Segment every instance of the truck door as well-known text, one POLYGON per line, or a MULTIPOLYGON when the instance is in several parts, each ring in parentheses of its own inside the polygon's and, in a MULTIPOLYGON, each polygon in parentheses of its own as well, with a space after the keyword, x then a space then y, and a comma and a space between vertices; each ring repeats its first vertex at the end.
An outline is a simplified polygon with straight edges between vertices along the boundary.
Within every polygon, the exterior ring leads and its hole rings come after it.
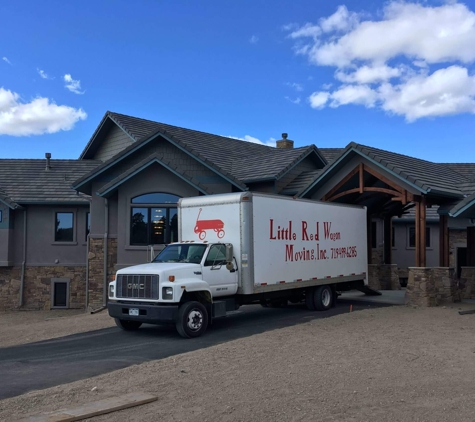
POLYGON ((237 292, 238 284, 238 275, 237 268, 232 272, 226 269, 226 246, 223 244, 212 244, 209 249, 203 265, 203 280, 209 284, 213 297, 232 295, 237 292))

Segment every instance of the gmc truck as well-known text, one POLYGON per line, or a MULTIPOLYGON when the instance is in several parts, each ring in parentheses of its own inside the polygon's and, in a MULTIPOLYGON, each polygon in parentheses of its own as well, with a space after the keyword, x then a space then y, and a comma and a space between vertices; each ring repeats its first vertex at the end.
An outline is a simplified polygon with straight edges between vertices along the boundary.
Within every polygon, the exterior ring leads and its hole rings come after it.
POLYGON ((327 311, 335 302, 339 292, 354 289, 363 289, 367 283, 367 254, 366 209, 362 207, 334 204, 252 192, 246 192, 185 198, 180 200, 178 206, 178 219, 179 241, 168 245, 149 263, 125 268, 117 271, 115 278, 109 285, 108 313, 123 330, 137 330, 144 323, 158 324, 172 323, 182 337, 191 338, 202 335, 214 318, 222 317, 244 305, 259 303, 266 307, 285 306, 289 301, 293 303, 304 302, 310 310, 327 311))

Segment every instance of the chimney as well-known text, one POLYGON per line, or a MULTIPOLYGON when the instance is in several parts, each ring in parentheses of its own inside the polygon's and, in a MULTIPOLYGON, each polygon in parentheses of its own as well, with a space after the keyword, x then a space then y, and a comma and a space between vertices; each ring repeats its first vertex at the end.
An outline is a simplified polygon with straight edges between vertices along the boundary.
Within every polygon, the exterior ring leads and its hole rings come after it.
POLYGON ((49 171, 50 171, 51 167, 50 162, 51 157, 51 153, 45 153, 46 163, 46 169, 44 170, 49 171))
POLYGON ((287 133, 282 133, 282 139, 276 142, 276 147, 282 149, 293 149, 294 143, 294 141, 290 140, 287 139, 288 135, 287 133))

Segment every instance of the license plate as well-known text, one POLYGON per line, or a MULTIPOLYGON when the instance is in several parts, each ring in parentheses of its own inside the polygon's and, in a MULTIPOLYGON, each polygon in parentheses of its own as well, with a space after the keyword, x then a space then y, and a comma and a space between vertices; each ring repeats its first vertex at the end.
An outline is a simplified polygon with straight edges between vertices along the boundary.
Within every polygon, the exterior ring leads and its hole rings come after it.
POLYGON ((129 315, 132 316, 139 316, 139 309, 135 308, 130 308, 129 311, 129 315))

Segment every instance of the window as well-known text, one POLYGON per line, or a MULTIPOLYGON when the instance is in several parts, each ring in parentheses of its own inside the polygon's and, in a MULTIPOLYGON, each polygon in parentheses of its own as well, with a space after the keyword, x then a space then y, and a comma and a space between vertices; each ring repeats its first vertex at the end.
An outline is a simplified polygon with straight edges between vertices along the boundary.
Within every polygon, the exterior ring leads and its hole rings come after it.
POLYGON ((55 215, 55 242, 74 242, 74 214, 71 212, 57 212, 55 215))
POLYGON ((372 248, 376 248, 377 246, 377 222, 371 222, 371 242, 372 248))
POLYGON ((90 212, 87 212, 86 215, 86 226, 85 239, 87 242, 87 236, 89 235, 90 231, 90 212))
MULTIPOLYGON (((415 227, 413 227, 415 226, 409 227, 409 239, 408 246, 411 248, 415 248, 415 227)), ((426 227, 426 248, 430 248, 431 243, 430 234, 430 227, 426 227)))
POLYGON ((142 206, 132 206, 131 211, 131 220, 130 243, 132 245, 164 244, 177 241, 178 239, 178 217, 176 204, 180 198, 175 195, 164 193, 150 193, 136 197, 131 200, 132 205, 138 204, 142 206))
POLYGON ((207 257, 205 261, 205 266, 212 266, 225 265, 226 263, 226 246, 222 244, 218 244, 220 245, 213 245, 211 246, 207 257))
POLYGON ((69 287, 70 279, 64 278, 51 278, 51 308, 69 308, 69 287))

